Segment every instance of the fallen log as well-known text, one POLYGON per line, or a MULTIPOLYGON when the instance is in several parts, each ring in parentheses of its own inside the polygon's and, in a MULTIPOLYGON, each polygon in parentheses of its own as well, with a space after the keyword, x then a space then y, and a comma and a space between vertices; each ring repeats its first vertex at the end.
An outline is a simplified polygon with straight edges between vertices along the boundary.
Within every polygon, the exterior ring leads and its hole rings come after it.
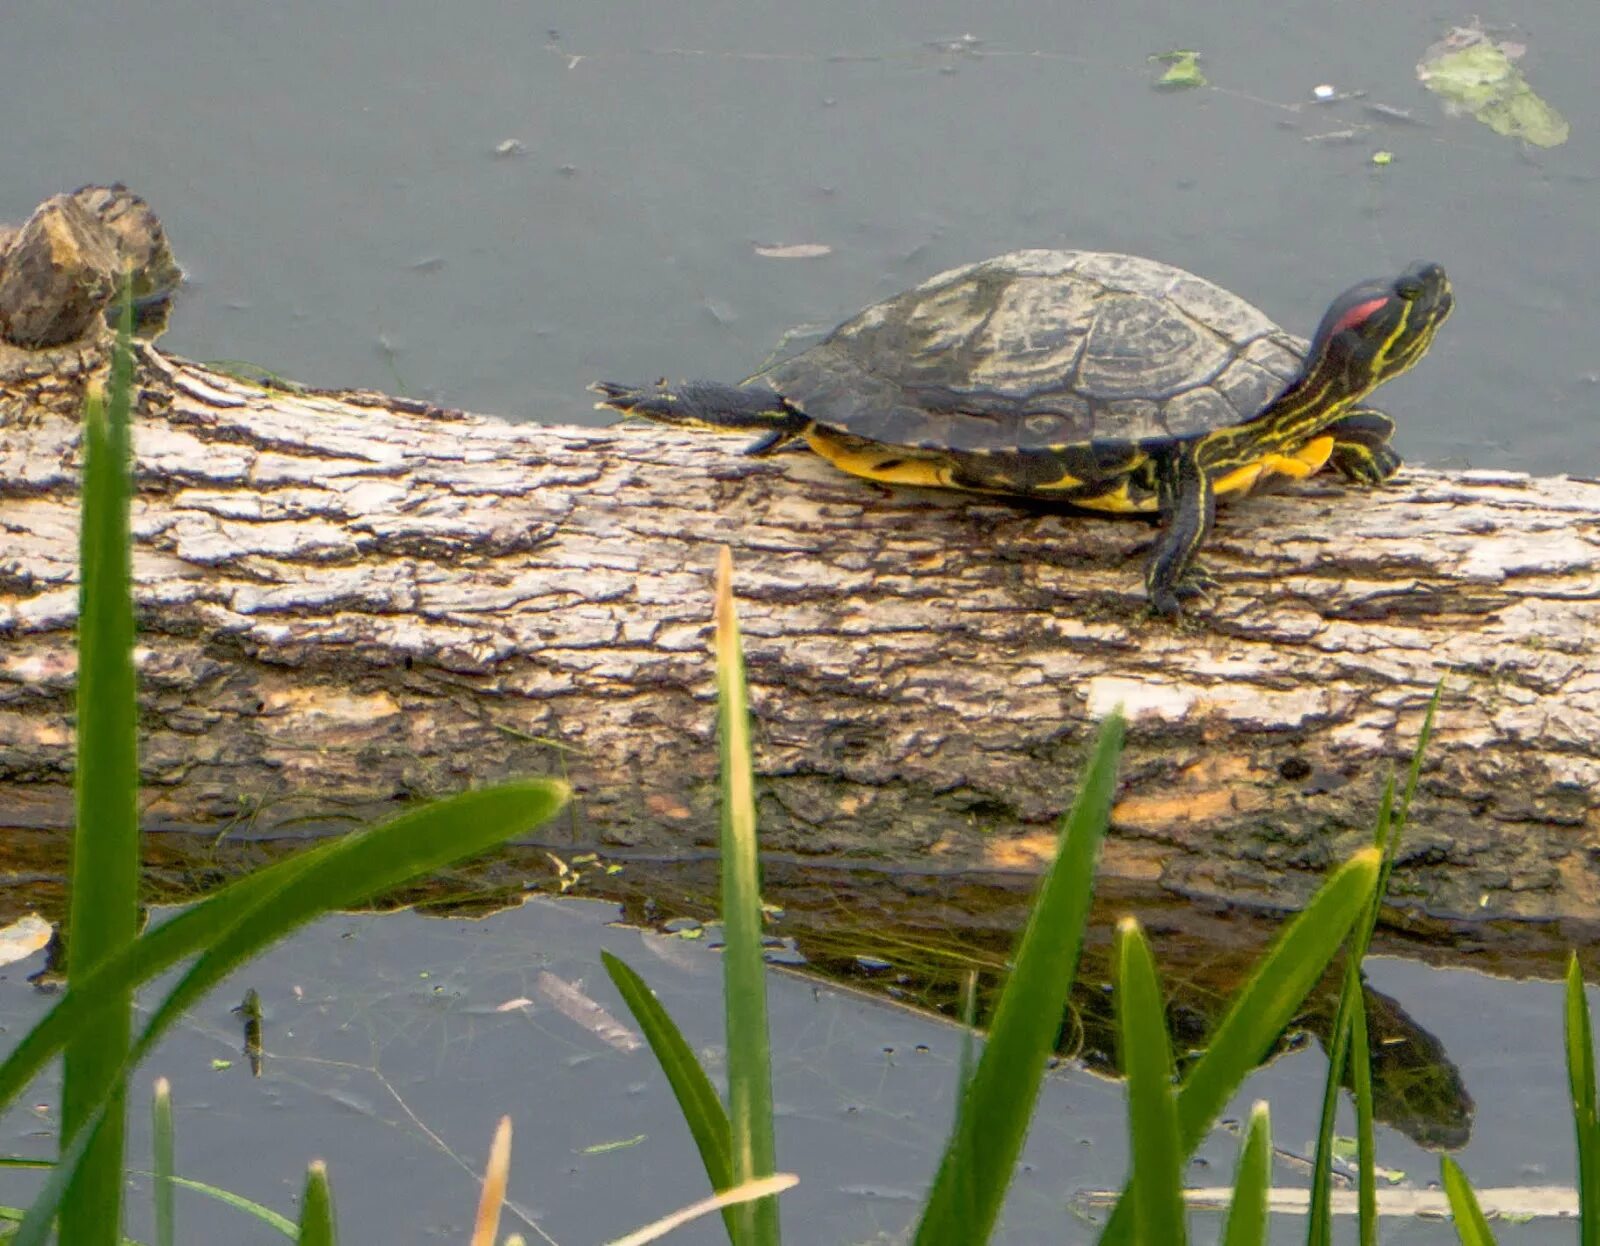
MULTIPOLYGON (((369 818, 411 798, 525 773, 565 773, 578 794, 569 819, 543 833, 564 848, 677 857, 706 849, 716 834, 709 583, 717 545, 732 545, 749 663, 764 844, 777 853, 922 869, 1037 869, 1097 719, 1121 702, 1133 720, 1105 870, 1186 893, 1291 905, 1369 834, 1385 778, 1408 757, 1436 682, 1446 679, 1440 718, 1394 881, 1397 898, 1442 915, 1593 917, 1600 909, 1600 671, 1600 480, 1411 470, 1371 495, 1321 476, 1285 495, 1251 499, 1224 512, 1207 559, 1221 586, 1214 609, 1184 628, 1147 618, 1139 570, 1149 527, 939 491, 880 488, 801 453, 752 460, 735 443, 659 429, 514 425, 373 393, 316 391, 223 375, 141 343, 138 350, 136 558, 148 827, 281 829, 369 818)), ((67 344, 0 347, 0 826, 58 830, 70 824, 78 414, 86 381, 105 365, 106 331, 96 316, 67 344)))

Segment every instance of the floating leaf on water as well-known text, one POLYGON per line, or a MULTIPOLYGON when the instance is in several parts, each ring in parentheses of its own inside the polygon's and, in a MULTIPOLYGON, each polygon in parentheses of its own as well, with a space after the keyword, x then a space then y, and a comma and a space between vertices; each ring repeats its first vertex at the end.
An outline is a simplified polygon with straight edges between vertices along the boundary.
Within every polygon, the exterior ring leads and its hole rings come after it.
POLYGON ((581 1154, 588 1155, 601 1155, 635 1146, 646 1140, 647 1134, 638 1134, 629 1138, 589 1145, 582 1148, 581 1154))
POLYGON ((1393 152, 1385 150, 1380 150, 1373 153, 1370 162, 1376 166, 1386 166, 1392 163, 1394 159, 1393 152))
POLYGON ((1518 137, 1543 148, 1563 144, 1570 134, 1567 120, 1534 92, 1513 62, 1525 52, 1525 45, 1507 42, 1496 43, 1479 25, 1454 28, 1445 38, 1430 47, 1417 67, 1418 80, 1442 99, 1448 114, 1468 113, 1499 134, 1518 137))
POLYGON ((825 244, 801 243, 799 244, 755 244, 754 249, 757 254, 766 258, 785 259, 802 259, 823 257, 832 253, 832 247, 825 244))
POLYGON ((1152 54, 1148 59, 1153 62, 1168 65, 1167 69, 1154 85, 1159 89, 1174 90, 1208 86, 1207 80, 1198 68, 1200 52, 1188 49, 1175 49, 1164 53, 1152 54))
POLYGON ((1424 125, 1429 124, 1416 116, 1411 110, 1380 103, 1369 102, 1363 105, 1363 111, 1386 122, 1404 125, 1424 125))

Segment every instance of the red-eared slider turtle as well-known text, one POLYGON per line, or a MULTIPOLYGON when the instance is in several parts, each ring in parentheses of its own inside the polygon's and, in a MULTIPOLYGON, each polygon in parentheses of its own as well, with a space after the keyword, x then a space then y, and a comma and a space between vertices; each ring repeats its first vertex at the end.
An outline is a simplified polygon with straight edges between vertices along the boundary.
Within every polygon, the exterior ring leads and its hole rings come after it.
POLYGON ((750 453, 767 454, 797 438, 845 471, 880 481, 1052 498, 1093 510, 1154 514, 1166 521, 1149 560, 1145 581, 1154 611, 1173 616, 1208 583, 1193 557, 1212 526, 1216 498, 1248 493, 1273 477, 1306 478, 1329 463, 1351 480, 1374 485, 1394 474, 1401 462, 1389 444, 1393 421, 1359 403, 1374 387, 1410 368, 1424 353, 1454 304, 1449 282, 1439 265, 1419 262, 1393 278, 1360 282, 1335 299, 1308 345, 1291 336, 1238 296, 1185 271, 1146 258, 1099 252, 1032 250, 1012 253, 944 273, 847 321, 817 345, 734 386, 705 381, 647 386, 598 383, 602 406, 678 426, 762 432, 750 453))

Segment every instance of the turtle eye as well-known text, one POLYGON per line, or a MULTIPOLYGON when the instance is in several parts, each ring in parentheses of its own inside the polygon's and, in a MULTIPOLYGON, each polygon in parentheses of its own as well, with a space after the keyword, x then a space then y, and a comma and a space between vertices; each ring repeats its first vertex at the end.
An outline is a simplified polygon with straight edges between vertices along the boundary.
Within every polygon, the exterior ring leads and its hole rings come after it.
POLYGON ((1422 283, 1417 279, 1408 275, 1398 279, 1395 285, 1395 292, 1401 298, 1407 301, 1414 301, 1422 294, 1422 283))

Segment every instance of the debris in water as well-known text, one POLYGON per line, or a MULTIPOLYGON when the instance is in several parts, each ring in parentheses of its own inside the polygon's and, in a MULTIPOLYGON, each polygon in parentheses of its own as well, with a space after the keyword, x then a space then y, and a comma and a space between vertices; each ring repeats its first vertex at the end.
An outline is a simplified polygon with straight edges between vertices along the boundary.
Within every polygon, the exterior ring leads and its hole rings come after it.
POLYGON ((1518 137, 1540 147, 1554 147, 1567 141, 1570 125, 1558 111, 1539 97, 1513 63, 1526 52, 1525 44, 1493 40, 1485 29, 1475 22, 1469 26, 1453 28, 1444 38, 1427 49, 1417 67, 1418 78, 1428 89, 1442 98, 1445 111, 1451 115, 1470 114, 1499 134, 1518 137))
POLYGON ((1168 90, 1178 90, 1207 86, 1208 82, 1198 67, 1200 52, 1190 49, 1175 49, 1164 53, 1153 54, 1147 58, 1152 62, 1165 64, 1169 67, 1154 84, 1157 89, 1168 90))
POLYGON ((754 244, 754 250, 760 256, 777 259, 802 259, 823 257, 832 253, 832 247, 825 244, 807 243, 797 244, 754 244))

